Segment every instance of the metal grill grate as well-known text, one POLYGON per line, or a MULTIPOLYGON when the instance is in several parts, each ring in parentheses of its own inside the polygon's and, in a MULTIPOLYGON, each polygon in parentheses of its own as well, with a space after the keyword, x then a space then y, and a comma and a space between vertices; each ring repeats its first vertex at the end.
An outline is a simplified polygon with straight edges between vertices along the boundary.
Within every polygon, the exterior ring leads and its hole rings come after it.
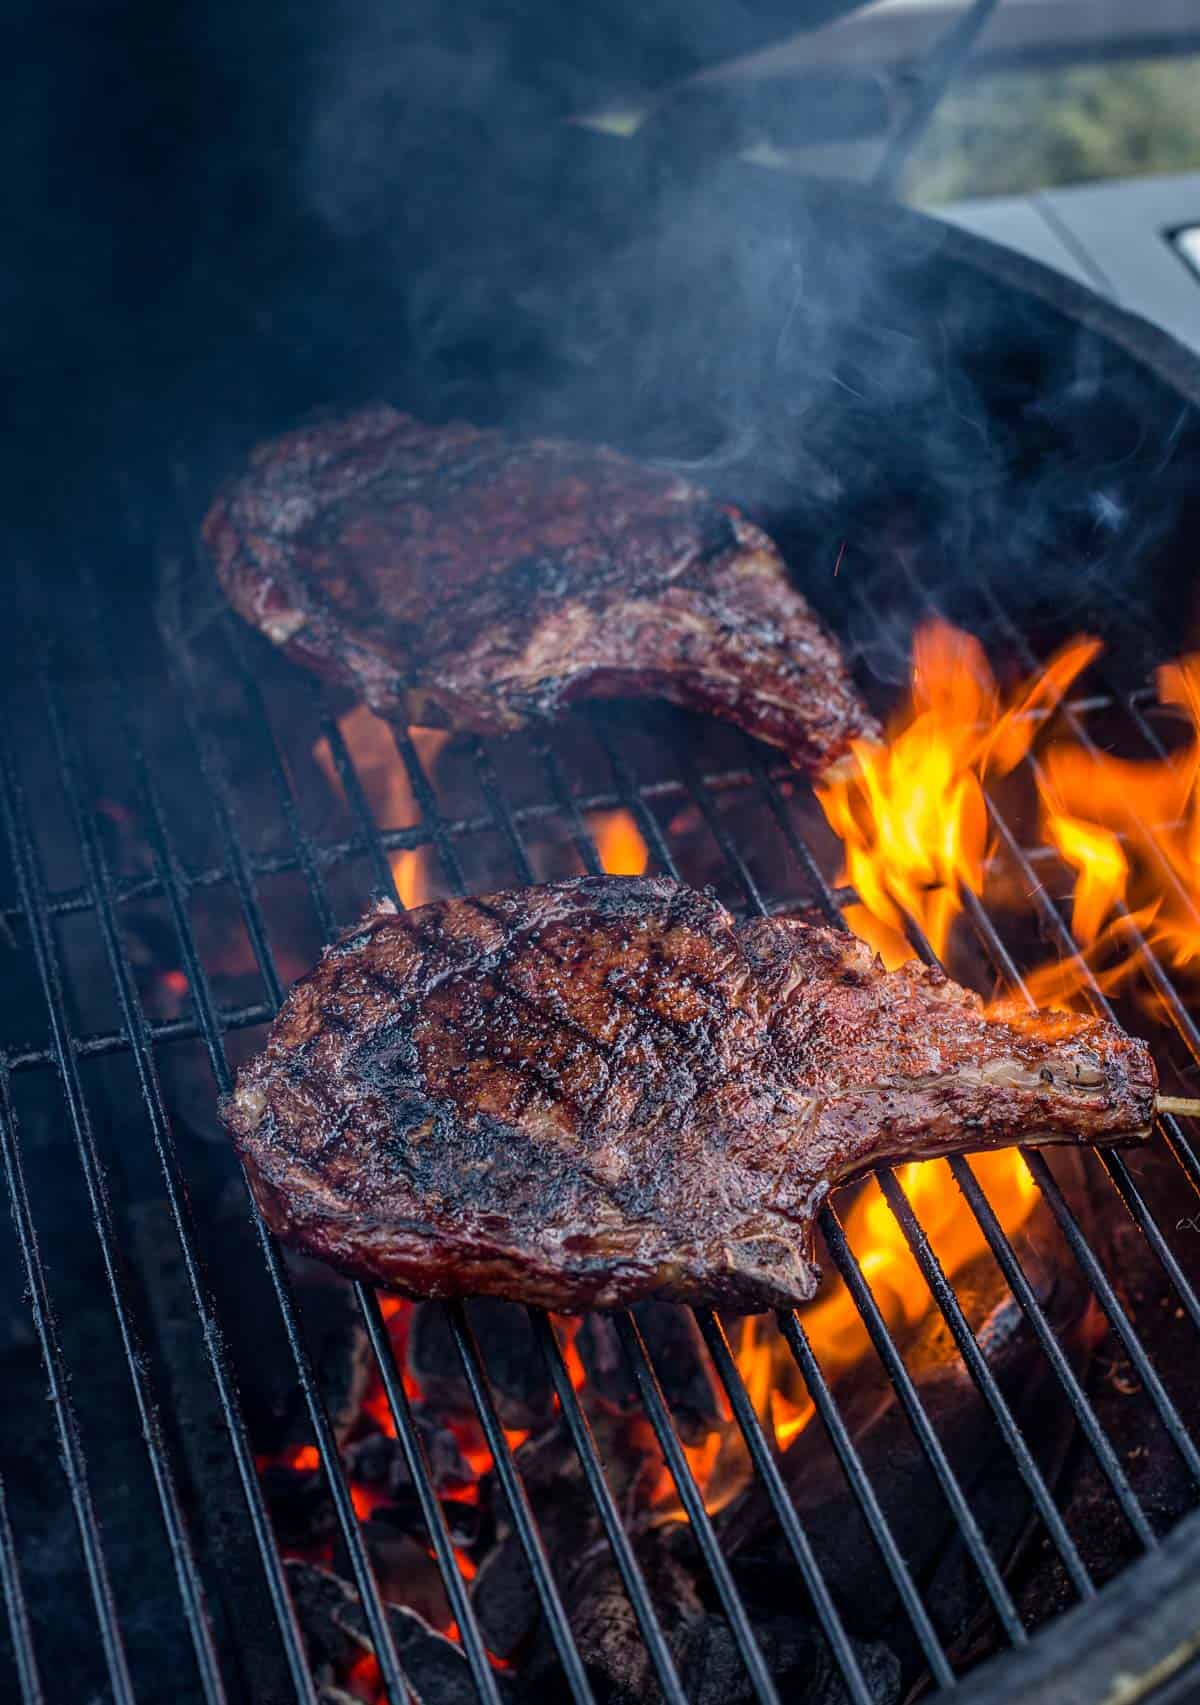
MULTIPOLYGON (((379 828, 330 704, 303 682, 357 825, 352 836, 324 842, 308 834, 286 754, 260 681, 257 645, 228 612, 212 619, 249 725, 268 742, 259 780, 286 834, 286 850, 263 856, 249 849, 229 745, 214 728, 190 645, 173 643, 166 665, 173 689, 154 714, 181 717, 203 779, 221 858, 192 871, 177 839, 110 611, 87 565, 81 566, 66 617, 49 622, 36 589, 26 587, 29 657, 50 744, 46 756, 82 864, 83 882, 51 889, 28 781, 9 737, 0 748, 0 813, 15 885, 3 918, 35 970, 49 1037, 13 1043, 0 1058, 0 1140, 22 1271, 112 1696, 122 1704, 139 1697, 78 1416, 69 1367, 28 1192, 14 1082, 25 1074, 53 1074, 78 1156, 195 1665, 187 1686, 212 1703, 240 1696, 217 1639, 171 1438, 170 1405, 143 1341, 140 1300, 123 1256, 83 1062, 113 1055, 132 1065, 272 1614, 285 1674, 297 1699, 317 1699, 255 1463, 226 1341, 204 1272, 157 1058, 164 1045, 198 1038, 207 1052, 214 1096, 232 1085, 227 1038, 266 1021, 284 993, 261 884, 286 872, 302 878, 322 937, 337 933, 329 875, 365 859, 374 889, 397 896, 388 853, 430 846, 452 892, 467 890, 462 850, 491 832, 522 881, 533 881, 529 832, 557 823, 586 872, 602 868, 586 819, 590 810, 619 805, 632 814, 659 869, 688 878, 653 806, 670 799, 697 809, 747 912, 772 908, 719 805, 731 789, 773 823, 817 907, 839 927, 847 896, 831 887, 801 829, 779 765, 747 741, 742 765, 703 773, 683 737, 662 754, 662 774, 639 782, 607 723, 594 726, 612 785, 580 795, 556 739, 534 743, 539 799, 512 807, 486 742, 470 749, 485 814, 447 819, 409 739, 396 744, 422 815, 415 830, 379 828), (118 877, 95 812, 108 780, 96 771, 73 692, 81 675, 98 686, 97 709, 126 754, 152 869, 136 878, 118 877), (123 922, 124 907, 147 898, 163 905, 190 993, 191 1014, 152 1022, 143 1004, 123 922), (194 895, 227 894, 244 924, 267 1000, 222 1007, 192 921, 194 895), (61 932, 80 919, 101 944, 120 1022, 105 1030, 80 1027, 61 932)), ((1030 1634, 833 1208, 825 1209, 820 1228, 950 1512, 1002 1635, 1015 1648, 1030 1634)), ((285 1262, 254 1209, 262 1264, 282 1322, 340 1534, 389 1698, 409 1698, 402 1662, 359 1524, 285 1262)), ((1098 1587, 896 1175, 884 1168, 878 1183, 1079 1600, 1092 1599, 1098 1587)), ((753 1465, 850 1699, 870 1705, 872 1694, 718 1317, 701 1309, 696 1320, 753 1465)), ((953 1160, 953 1175, 1051 1370, 1124 1522, 1143 1551, 1157 1546, 1156 1530, 968 1161, 953 1160)), ((498 1705, 500 1693, 376 1296, 360 1283, 354 1293, 478 1697, 498 1705)), ((777 1691, 636 1322, 626 1313, 616 1321, 642 1406, 669 1470, 756 1699, 775 1702, 777 1691)), ((953 1665, 799 1317, 788 1315, 779 1324, 936 1686, 953 1686, 953 1665)), ((571 1698, 594 1697, 530 1500, 497 1412, 483 1358, 465 1309, 447 1309, 454 1344, 571 1698)), ((532 1328, 664 1698, 682 1702, 686 1693, 551 1320, 531 1310, 532 1328)), ((1036 1184, 1186 1469, 1200 1488, 1200 1450, 1046 1160, 1025 1154, 1036 1184)), ((47 1652, 35 1650, 19 1555, 0 1483, 0 1570, 21 1697, 41 1700, 47 1652)), ((1104 1172, 1198 1331, 1200 1302, 1124 1160, 1103 1154, 1104 1172)), ((1071 938, 1013 829, 996 810, 993 823, 1058 945, 1069 951, 1071 938)), ((1020 970, 987 910, 967 895, 966 916, 997 977, 1021 992, 1020 970)), ((1194 1189, 1200 1172, 1187 1132, 1169 1117, 1161 1156, 1194 1189)), ((1154 970, 1170 1016, 1198 1059, 1200 1038, 1163 966, 1154 970)), ((1149 742, 1154 733, 1135 701, 1125 707, 1136 731, 1149 742)), ((913 931, 915 951, 931 961, 930 946, 913 931)), ((1092 700, 1072 711, 1083 730, 1092 700)))

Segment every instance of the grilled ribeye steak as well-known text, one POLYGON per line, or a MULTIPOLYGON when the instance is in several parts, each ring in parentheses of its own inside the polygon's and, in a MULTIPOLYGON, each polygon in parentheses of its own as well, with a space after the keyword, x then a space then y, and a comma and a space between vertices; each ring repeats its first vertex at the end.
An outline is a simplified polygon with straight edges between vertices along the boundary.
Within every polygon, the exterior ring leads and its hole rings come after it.
POLYGON ((1148 1134, 1157 1076, 1146 1046, 1108 1023, 1068 1015, 985 1014, 976 996, 916 963, 890 973, 853 937, 779 918, 739 924, 712 896, 661 878, 587 878, 489 897, 436 902, 403 915, 381 906, 335 944, 291 990, 262 1053, 244 1067, 223 1109, 268 1222, 284 1240, 364 1278, 426 1297, 491 1293, 565 1310, 611 1306, 649 1296, 750 1307, 790 1305, 810 1298, 819 1277, 811 1258, 812 1220, 832 1187, 876 1164, 1026 1142, 1112 1142, 1148 1134))
POLYGON ((756 526, 687 481, 605 449, 558 441, 521 441, 459 423, 433 428, 381 405, 342 420, 296 431, 258 448, 250 469, 216 498, 203 530, 223 587, 237 611, 291 656, 354 690, 374 711, 393 720, 491 733, 513 730, 584 698, 651 695, 725 718, 785 751, 799 766, 821 770, 858 735, 879 733, 849 680, 838 649, 789 580, 776 548, 756 526))

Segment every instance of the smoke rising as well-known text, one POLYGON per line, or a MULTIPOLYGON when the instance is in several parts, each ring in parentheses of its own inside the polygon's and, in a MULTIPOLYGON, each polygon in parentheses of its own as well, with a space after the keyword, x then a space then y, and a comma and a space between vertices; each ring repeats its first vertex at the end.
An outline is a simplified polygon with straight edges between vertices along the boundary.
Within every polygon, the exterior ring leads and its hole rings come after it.
MULTIPOLYGON (((1022 620, 1102 628, 1128 649, 1179 650, 1191 572, 1182 545, 1195 520, 1196 418, 1170 376, 1200 395, 1195 362, 1156 347, 1154 372, 1098 333, 1112 316, 1063 283, 1030 282, 1031 268, 939 223, 879 204, 851 185, 810 182, 736 158, 788 110, 788 91, 746 82, 713 107, 695 94, 660 101, 634 138, 597 134, 568 122, 570 113, 633 98, 795 24, 758 0, 605 8, 386 6, 363 0, 332 9, 278 0, 248 10, 222 0, 203 17, 125 0, 84 35, 58 30, 42 76, 6 114, 24 258, 3 278, 9 365, 34 369, 22 399, 47 430, 17 433, 40 509, 60 500, 64 470, 111 458, 115 410, 123 443, 159 447, 168 433, 218 479, 261 437, 320 407, 347 408, 377 395, 434 420, 452 416, 601 440, 672 463, 753 512, 777 534, 806 589, 881 671, 878 632, 910 621, 909 561, 951 610, 980 624, 975 588, 989 574, 1022 620)), ((858 67, 845 129, 864 119, 858 67)))
POLYGON ((1097 627, 1128 642, 1160 609, 1165 562, 1187 501, 1187 459, 1197 424, 1160 383, 1075 317, 1074 291, 1052 283, 1033 295, 1010 280, 1025 264, 992 266, 985 246, 937 222, 881 205, 854 187, 806 181, 721 155, 710 136, 624 139, 587 133, 552 116, 538 62, 513 64, 510 39, 473 28, 469 41, 396 42, 393 25, 366 7, 331 57, 307 151, 305 179, 317 215, 392 280, 417 381, 398 406, 607 441, 678 467, 749 509, 779 536, 798 577, 881 675, 901 673, 914 592, 905 562, 945 606, 981 626, 977 587, 988 578, 1019 621, 1097 627))

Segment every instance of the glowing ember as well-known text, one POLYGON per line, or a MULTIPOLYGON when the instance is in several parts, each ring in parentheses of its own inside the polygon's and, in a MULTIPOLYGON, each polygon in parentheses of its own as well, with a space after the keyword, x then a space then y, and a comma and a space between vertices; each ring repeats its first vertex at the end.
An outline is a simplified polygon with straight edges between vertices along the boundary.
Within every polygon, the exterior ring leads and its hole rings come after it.
POLYGON ((1004 704, 982 648, 976 638, 939 620, 921 627, 915 638, 909 704, 894 718, 885 744, 855 740, 850 756, 829 770, 816 791, 827 818, 843 844, 845 861, 840 880, 853 886, 860 902, 846 911, 852 929, 875 947, 890 968, 912 955, 904 930, 906 917, 917 922, 939 956, 945 952, 952 923, 961 909, 960 887, 982 891, 988 817, 982 787, 985 776, 1007 774, 1023 759, 1045 719, 1098 649, 1098 642, 1079 638, 1060 651, 1041 674, 1004 704))
MULTIPOLYGON (((414 828, 421 822, 421 812, 407 770, 397 750, 389 725, 361 705, 339 718, 337 726, 351 758, 375 820, 381 828, 414 828)), ((406 909, 422 904, 432 896, 428 847, 393 850, 389 859, 400 902, 406 909)), ((407 730, 425 776, 432 776, 437 758, 450 737, 447 731, 415 727, 407 730)), ((344 801, 344 792, 327 738, 321 737, 314 746, 313 755, 334 792, 344 801)))
POLYGON ((617 875, 641 875, 646 870, 649 859, 648 849, 631 813, 623 808, 590 813, 587 819, 587 826, 596 845, 602 867, 607 873, 617 875))
POLYGON ((1039 775, 1043 835, 1076 874, 1071 929, 1084 956, 1042 968, 1030 980, 1031 991, 1041 1004, 1069 1005, 1092 978, 1105 992, 1114 989, 1139 969, 1142 950, 1137 935, 1176 972, 1194 975, 1200 968, 1200 656, 1190 656, 1158 672, 1160 702, 1181 709, 1190 724, 1190 738, 1178 752, 1152 761, 1127 761, 1076 745, 1055 746, 1047 755, 1039 775))

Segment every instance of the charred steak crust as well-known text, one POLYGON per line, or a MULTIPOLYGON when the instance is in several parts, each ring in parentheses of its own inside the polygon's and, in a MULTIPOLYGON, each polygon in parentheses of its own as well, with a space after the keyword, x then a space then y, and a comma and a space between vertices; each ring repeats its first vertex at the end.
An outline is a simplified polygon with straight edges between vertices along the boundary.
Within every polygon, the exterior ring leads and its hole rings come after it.
POLYGON ((510 731, 588 697, 651 695, 722 717, 787 752, 799 766, 818 771, 844 752, 852 738, 879 734, 850 680, 837 647, 794 587, 771 540, 744 517, 678 476, 597 447, 552 440, 522 441, 460 423, 432 428, 382 405, 277 438, 254 451, 249 471, 229 484, 213 504, 203 528, 223 589, 238 612, 293 658, 353 689, 375 711, 394 720, 491 733, 510 731))
POLYGON ((569 1311, 657 1297, 751 1308, 794 1305, 815 1291, 811 1225, 831 1187, 879 1163, 1022 1142, 1123 1142, 1149 1133, 1156 1077, 1146 1045, 1097 1019, 983 1010, 976 996, 917 964, 889 974, 853 937, 780 919, 738 924, 714 897, 661 878, 587 878, 490 897, 441 901, 403 915, 381 906, 341 938, 290 992, 261 1054, 244 1067, 223 1109, 262 1209, 279 1236, 351 1273, 423 1297, 491 1293, 569 1311))

